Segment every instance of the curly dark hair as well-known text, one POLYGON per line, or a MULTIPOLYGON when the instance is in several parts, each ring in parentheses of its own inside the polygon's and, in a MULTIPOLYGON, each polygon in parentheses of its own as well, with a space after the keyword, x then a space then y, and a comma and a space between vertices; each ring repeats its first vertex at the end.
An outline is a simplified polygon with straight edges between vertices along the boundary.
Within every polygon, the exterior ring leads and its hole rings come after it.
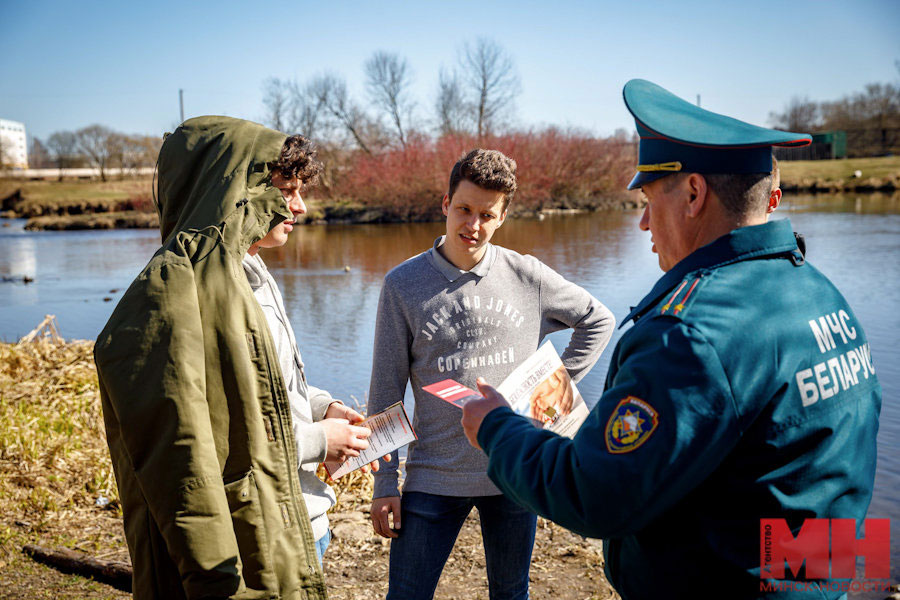
POLYGON ((291 135, 284 141, 278 160, 270 163, 269 166, 272 171, 279 171, 285 179, 299 178, 305 186, 313 186, 317 181, 319 176, 323 170, 323 165, 316 157, 316 150, 309 139, 301 135, 291 135))
POLYGON ((452 169, 450 175, 448 195, 451 199, 461 181, 466 180, 484 189, 503 192, 504 196, 503 210, 505 211, 513 197, 517 187, 516 173, 517 165, 515 161, 497 150, 474 149, 459 160, 452 169))

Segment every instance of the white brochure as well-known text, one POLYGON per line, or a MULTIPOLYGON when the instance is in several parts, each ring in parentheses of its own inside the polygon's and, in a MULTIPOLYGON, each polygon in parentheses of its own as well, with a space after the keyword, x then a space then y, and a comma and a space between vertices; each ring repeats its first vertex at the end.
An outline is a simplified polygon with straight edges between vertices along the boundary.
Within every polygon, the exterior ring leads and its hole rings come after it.
POLYGON ((520 364, 497 388, 498 392, 504 396, 514 411, 533 420, 537 426, 550 430, 562 436, 573 437, 589 414, 589 410, 562 362, 551 342, 547 341, 540 349, 520 364))
POLYGON ((334 462, 325 462, 325 466, 331 478, 335 480, 384 456, 417 439, 403 405, 401 401, 355 425, 368 427, 372 433, 368 439, 369 447, 365 450, 361 451, 359 456, 350 458, 342 463, 334 462))
MULTIPOLYGON (((562 436, 573 437, 589 414, 589 410, 552 344, 548 341, 514 370, 496 389, 507 401, 515 412, 531 419, 536 426, 550 430, 562 436)), ((469 401, 481 397, 479 393, 451 379, 446 379, 424 387, 424 390, 460 408, 469 401)))

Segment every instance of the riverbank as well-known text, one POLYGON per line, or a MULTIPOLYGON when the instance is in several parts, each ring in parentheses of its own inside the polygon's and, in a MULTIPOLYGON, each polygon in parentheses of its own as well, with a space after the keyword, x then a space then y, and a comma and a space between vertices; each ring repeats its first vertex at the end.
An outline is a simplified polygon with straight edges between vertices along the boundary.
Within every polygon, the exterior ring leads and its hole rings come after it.
POLYGON ((782 190, 786 192, 823 193, 867 193, 876 192, 893 193, 900 189, 900 156, 814 161, 779 161, 782 180, 782 190))
MULTIPOLYGON (((24 229, 50 231, 108 229, 158 229, 158 216, 149 193, 151 181, 137 179, 123 182, 31 182, 15 187, 6 182, 0 185, 0 217, 28 219, 24 229)), ((308 213, 297 219, 300 224, 371 224, 439 221, 442 217, 437 201, 433 211, 417 211, 413 213, 398 213, 395 207, 380 207, 347 200, 335 200, 313 196, 306 199, 308 213)), ((641 207, 641 195, 635 191, 588 197, 560 198, 545 204, 541 209, 531 209, 512 203, 509 216, 516 218, 532 218, 561 213, 632 209, 641 207)))
MULTIPOLYGON (((0 217, 27 218, 26 230, 55 230, 157 228, 158 220, 151 196, 152 179, 147 176, 117 181, 26 181, 0 178, 0 217)), ((865 194, 876 192, 892 194, 900 189, 900 156, 825 161, 781 161, 780 165, 782 176, 782 188, 785 193, 844 193, 865 194)), ((384 206, 311 194, 308 200, 309 213, 300 221, 307 224, 380 223, 412 222, 441 220, 441 215, 435 200, 434 210, 402 210, 385 199, 384 206)), ((512 203, 511 217, 533 217, 561 212, 633 209, 643 206, 640 192, 570 192, 560 192, 542 203, 512 203)))
MULTIPOLYGON (((61 573, 34 561, 21 552, 25 544, 69 549, 108 561, 129 561, 122 528, 122 516, 102 423, 91 342, 75 341, 64 343, 41 341, 18 345, 0 343, 0 570, 5 575, 0 597, 43 599, 70 598, 127 598, 131 595, 93 580, 61 573)), ((325 573, 331 599, 351 600, 385 596, 389 542, 374 535, 367 515, 373 477, 355 472, 335 483, 338 501, 331 514, 334 539, 325 556, 325 573)), ((540 519, 530 577, 532 598, 617 598, 602 575, 602 557, 597 541, 587 540, 540 519)), ((484 559, 476 512, 467 521, 445 569, 435 598, 488 598, 484 559)))

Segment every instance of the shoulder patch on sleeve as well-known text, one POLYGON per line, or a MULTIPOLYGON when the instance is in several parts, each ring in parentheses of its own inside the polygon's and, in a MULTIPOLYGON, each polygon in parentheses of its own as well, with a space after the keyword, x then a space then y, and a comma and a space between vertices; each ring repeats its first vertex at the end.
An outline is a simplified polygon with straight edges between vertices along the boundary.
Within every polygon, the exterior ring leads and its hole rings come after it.
POLYGON ((652 434, 656 429, 659 423, 658 414, 649 404, 642 400, 633 396, 628 396, 619 402, 610 417, 606 426, 605 435, 607 450, 613 454, 620 454, 630 452, 642 445, 652 434))

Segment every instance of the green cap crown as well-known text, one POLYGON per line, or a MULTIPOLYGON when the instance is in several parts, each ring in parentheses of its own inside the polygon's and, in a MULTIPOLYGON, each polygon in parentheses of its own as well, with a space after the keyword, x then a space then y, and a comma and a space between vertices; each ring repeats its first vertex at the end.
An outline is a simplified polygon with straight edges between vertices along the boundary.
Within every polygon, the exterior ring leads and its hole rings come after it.
POLYGON ((700 108, 678 97, 654 83, 640 79, 634 79, 626 83, 623 94, 626 106, 634 118, 640 138, 638 172, 627 188, 633 189, 674 172, 721 173, 766 173, 772 170, 771 146, 802 146, 811 143, 810 135, 764 128, 700 108))

